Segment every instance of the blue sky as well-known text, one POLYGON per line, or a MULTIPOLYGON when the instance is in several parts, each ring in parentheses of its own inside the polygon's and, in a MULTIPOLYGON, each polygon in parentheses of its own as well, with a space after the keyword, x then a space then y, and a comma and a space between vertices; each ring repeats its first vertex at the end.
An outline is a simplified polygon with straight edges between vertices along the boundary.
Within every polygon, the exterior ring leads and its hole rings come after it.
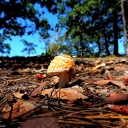
MULTIPOLYGON (((40 40, 40 36, 36 33, 33 35, 25 35, 21 37, 19 36, 12 37, 12 38, 11 42, 10 40, 6 40, 5 43, 10 43, 11 47, 12 48, 9 56, 26 56, 26 53, 20 52, 23 50, 24 46, 24 45, 21 41, 21 39, 25 39, 29 42, 31 42, 37 45, 38 46, 34 49, 36 49, 36 53, 31 55, 39 55, 44 52, 45 52, 45 46, 43 40, 40 40)), ((42 8, 45 9, 42 11, 45 11, 45 14, 41 17, 49 19, 48 20, 48 21, 53 28, 55 27, 56 23, 58 23, 58 20, 56 15, 52 15, 54 14, 48 12, 47 9, 42 8)), ((122 42, 123 38, 119 40, 119 53, 123 54, 124 53, 124 49, 123 44, 122 42)), ((41 11, 41 7, 40 9, 39 5, 34 6, 41 11)), ((53 34, 53 32, 50 33, 53 34)))
MULTIPOLYGON (((26 35, 22 36, 23 37, 17 36, 12 36, 12 40, 10 41, 11 40, 6 40, 5 43, 9 43, 10 44, 12 49, 11 50, 9 55, 10 57, 13 56, 26 56, 26 54, 22 52, 21 52, 25 46, 24 45, 22 41, 21 43, 21 39, 24 39, 28 41, 29 42, 31 42, 37 45, 38 46, 34 49, 36 49, 36 53, 31 55, 39 55, 44 52, 45 52, 45 46, 43 40, 40 40, 40 37, 38 33, 33 34, 35 35, 28 35, 30 36, 26 35)), ((46 18, 47 18, 50 25, 54 28, 56 24, 57 22, 58 24, 58 20, 56 15, 52 15, 54 14, 48 12, 46 8, 43 8, 43 11, 45 11, 45 14, 41 17, 46 18)), ((41 10, 42 9, 38 6, 40 5, 36 5, 36 8, 41 10)), ((52 34, 53 34, 53 32, 49 32, 52 34)))
POLYGON ((124 42, 123 38, 124 40, 123 36, 122 38, 118 40, 119 46, 119 52, 120 54, 124 54, 125 52, 124 51, 124 47, 123 40, 124 42))

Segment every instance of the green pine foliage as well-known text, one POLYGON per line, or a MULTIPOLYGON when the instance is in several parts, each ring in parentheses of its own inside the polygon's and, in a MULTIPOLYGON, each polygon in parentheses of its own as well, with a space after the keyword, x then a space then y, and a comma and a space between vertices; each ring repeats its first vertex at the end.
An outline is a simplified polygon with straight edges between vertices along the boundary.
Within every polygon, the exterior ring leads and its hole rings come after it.
MULTIPOLYGON (((1 28, 0 35, 0 52, 8 52, 12 49, 8 44, 4 43, 4 39, 11 39, 11 36, 17 36, 17 35, 21 36, 25 34, 33 34, 36 32, 40 33, 41 39, 46 43, 45 53, 53 56, 62 53, 66 53, 71 55, 75 55, 83 57, 84 56, 101 56, 114 54, 115 55, 119 55, 119 50, 118 39, 123 38, 123 24, 122 19, 121 0, 114 0, 110 1, 106 0, 0 0, 0 30, 1 28), (47 20, 41 17, 45 12, 43 10, 39 11, 34 8, 37 3, 41 8, 46 7, 48 11, 52 13, 57 15, 59 22, 56 26, 54 33, 58 33, 57 39, 53 39, 52 35, 48 31, 53 29, 47 20)), ((35 51, 35 45, 31 43, 24 40, 25 48, 23 49, 24 53, 26 51, 28 54, 35 51)), ((124 12, 128 12, 128 1, 124 1, 124 12)), ((125 18, 127 24, 128 20, 128 13, 125 13, 125 18)), ((126 29, 128 28, 128 25, 126 24, 126 29)))

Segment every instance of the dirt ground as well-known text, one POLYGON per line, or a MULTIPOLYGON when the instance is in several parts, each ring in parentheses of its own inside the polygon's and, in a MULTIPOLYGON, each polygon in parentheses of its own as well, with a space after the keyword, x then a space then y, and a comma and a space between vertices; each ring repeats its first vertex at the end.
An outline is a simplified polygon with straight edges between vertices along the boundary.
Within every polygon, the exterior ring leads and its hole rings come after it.
POLYGON ((53 58, 45 57, 15 57, 11 58, 5 57, 6 58, 1 57, 0 60, 0 127, 9 128, 74 128, 123 128, 128 127, 128 75, 128 58, 121 56, 123 57, 85 58, 73 58, 75 62, 76 75, 71 77, 69 84, 59 90, 58 85, 59 76, 49 76, 47 73, 47 69, 50 63, 53 58))

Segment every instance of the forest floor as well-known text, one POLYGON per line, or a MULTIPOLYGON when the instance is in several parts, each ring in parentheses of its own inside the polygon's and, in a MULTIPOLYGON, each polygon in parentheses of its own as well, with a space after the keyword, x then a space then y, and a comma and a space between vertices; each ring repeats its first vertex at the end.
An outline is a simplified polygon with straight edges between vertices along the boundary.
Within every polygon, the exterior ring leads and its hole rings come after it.
POLYGON ((75 61, 76 75, 75 77, 70 79, 69 85, 59 90, 57 85, 59 80, 58 76, 47 76, 47 69, 52 59, 43 57, 31 57, 27 58, 23 57, 3 58, 0 58, 0 127, 9 128, 74 128, 128 128, 128 58, 121 56, 123 57, 85 58, 74 58, 75 61))

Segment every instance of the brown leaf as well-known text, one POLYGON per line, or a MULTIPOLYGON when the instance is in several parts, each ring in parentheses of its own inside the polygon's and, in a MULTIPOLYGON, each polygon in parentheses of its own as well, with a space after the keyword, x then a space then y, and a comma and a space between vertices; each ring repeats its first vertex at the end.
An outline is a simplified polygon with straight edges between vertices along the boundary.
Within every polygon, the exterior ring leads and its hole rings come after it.
POLYGON ((113 77, 112 76, 108 76, 109 81, 110 80, 113 80, 113 77))
POLYGON ((112 83, 120 87, 122 88, 120 89, 127 89, 127 88, 123 82, 119 81, 113 81, 115 80, 109 82, 111 82, 112 83))
POLYGON ((108 60, 110 61, 106 62, 106 65, 110 65, 114 64, 114 60, 108 60))
POLYGON ((20 70, 22 69, 18 69, 19 72, 22 73, 28 73, 32 71, 32 69, 28 68, 24 69, 20 70))
POLYGON ((30 96, 34 96, 38 95, 42 93, 42 91, 41 93, 42 88, 47 84, 43 82, 39 84, 41 85, 33 91, 30 96))
POLYGON ((70 104, 71 104, 75 102, 77 100, 70 100, 65 103, 70 104))
POLYGON ((83 105, 86 106, 90 106, 91 104, 91 102, 89 102, 83 99, 82 102, 83 105))
POLYGON ((92 69, 98 69, 98 68, 106 66, 106 63, 104 63, 100 60, 99 60, 95 62, 95 67, 92 69))
POLYGON ((122 71, 127 69, 123 66, 115 66, 114 70, 117 71, 122 71))
POLYGON ((56 118, 52 117, 42 117, 40 118, 30 119, 26 121, 22 124, 21 128, 60 128, 56 118))
POLYGON ((43 92, 42 90, 42 95, 44 95, 48 94, 49 95, 52 91, 52 97, 53 98, 57 98, 64 99, 73 100, 82 98, 83 99, 88 98, 86 96, 81 93, 84 91, 82 88, 75 86, 71 88, 63 88, 59 90, 60 89, 54 89, 53 93, 52 90, 53 90, 53 88, 47 89, 46 88, 43 92), (59 98, 59 94, 60 92, 60 96, 59 98))
POLYGON ((13 95, 17 98, 21 99, 24 94, 22 94, 18 92, 14 92, 13 95))
POLYGON ((109 80, 102 80, 94 82, 94 84, 99 85, 97 86, 102 86, 106 85, 111 81, 109 80))
POLYGON ((109 80, 101 80, 93 83, 100 86, 102 86, 106 85, 110 82, 118 86, 122 89, 127 89, 127 87, 123 84, 124 83, 120 81, 119 83, 119 81, 109 80))
POLYGON ((53 76, 50 81, 52 82, 49 84, 57 84, 55 83, 59 82, 59 77, 57 76, 53 76))
POLYGON ((22 100, 18 100, 15 104, 14 103, 11 111, 11 106, 9 110, 9 107, 5 114, 3 114, 2 118, 6 119, 10 118, 10 114, 12 119, 20 116, 27 113, 32 110, 36 108, 37 107, 33 104, 29 102, 22 100))

